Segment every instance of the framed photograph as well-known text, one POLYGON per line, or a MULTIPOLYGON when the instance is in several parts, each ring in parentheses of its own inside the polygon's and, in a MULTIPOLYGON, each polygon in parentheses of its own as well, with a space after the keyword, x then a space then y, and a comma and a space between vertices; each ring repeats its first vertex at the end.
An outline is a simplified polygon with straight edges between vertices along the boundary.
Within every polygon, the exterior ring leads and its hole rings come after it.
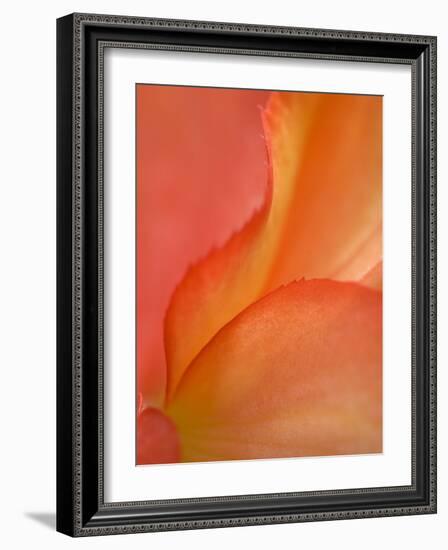
POLYGON ((58 267, 57 530, 72 536, 81 536, 431 513, 436 511, 436 37, 83 14, 73 14, 57 20, 57 171, 58 267))

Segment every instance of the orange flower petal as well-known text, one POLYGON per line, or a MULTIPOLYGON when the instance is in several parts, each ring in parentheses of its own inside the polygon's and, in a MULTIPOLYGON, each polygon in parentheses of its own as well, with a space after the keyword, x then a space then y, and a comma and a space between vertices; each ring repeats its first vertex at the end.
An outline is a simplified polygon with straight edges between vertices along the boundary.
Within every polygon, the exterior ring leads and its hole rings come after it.
POLYGON ((284 222, 283 233, 267 287, 273 289, 299 277, 312 278, 330 278, 340 280, 358 280, 382 259, 382 98, 375 96, 328 94, 313 94, 318 99, 301 156, 295 166, 295 171, 289 168, 286 172, 284 166, 293 164, 297 149, 290 137, 302 132, 304 94, 276 94, 268 104, 267 115, 271 128, 275 185, 286 178, 295 178, 294 190, 284 222))
POLYGON ((137 344, 138 388, 143 396, 143 405, 162 405, 165 395, 166 366, 163 339, 163 321, 172 292, 185 273, 187 267, 201 258, 213 247, 220 245, 249 218, 255 208, 259 208, 264 196, 266 181, 265 149, 260 111, 268 96, 267 92, 171 86, 138 85, 136 93, 137 127, 137 344))
POLYGON ((165 345, 168 367, 168 400, 172 395, 187 366, 220 328, 256 299, 280 285, 305 276, 319 278, 358 279, 381 258, 381 98, 308 93, 273 93, 263 114, 263 120, 273 179, 267 190, 264 203, 248 223, 223 246, 215 250, 190 269, 172 297, 165 321, 165 345))
MULTIPOLYGON (((292 159, 282 159, 285 172, 289 176, 272 182, 272 173, 270 123, 263 112, 263 120, 266 138, 266 190, 264 202, 245 226, 234 234, 225 245, 214 250, 201 261, 192 266, 173 294, 165 321, 165 346, 168 369, 168 379, 167 396, 169 400, 185 370, 197 354, 219 329, 262 294, 282 232, 282 223, 288 211, 290 200, 294 193, 295 180, 292 176, 306 137, 307 126, 318 98, 315 94, 300 94, 303 126, 296 132, 288 137, 296 152, 292 159)), ((274 153, 281 156, 279 151, 274 153)))
POLYGON ((221 330, 196 358, 185 373, 167 412, 177 426, 181 444, 181 461, 201 461, 382 452, 382 367, 381 293, 356 284, 321 280, 296 282, 277 290, 249 307, 221 330))
POLYGON ((249 303, 257 298, 261 290, 258 268, 257 244, 269 210, 270 201, 267 197, 264 205, 252 218, 241 231, 236 233, 224 247, 214 250, 202 261, 190 268, 185 277, 174 292, 165 320, 165 348, 167 360, 167 400, 171 398, 185 370, 199 351, 219 329, 249 303))
POLYGON ((175 427, 172 421, 158 409, 152 408, 148 408, 138 414, 137 447, 137 464, 154 464, 178 462, 180 457, 180 445, 178 435, 175 427))

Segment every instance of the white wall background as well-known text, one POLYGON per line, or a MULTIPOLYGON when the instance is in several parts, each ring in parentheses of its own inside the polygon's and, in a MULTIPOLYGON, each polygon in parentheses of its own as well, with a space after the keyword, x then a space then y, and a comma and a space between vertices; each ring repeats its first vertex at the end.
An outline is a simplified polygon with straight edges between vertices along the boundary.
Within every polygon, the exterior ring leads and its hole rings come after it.
POLYGON ((447 317, 448 241, 447 189, 448 165, 446 158, 448 113, 448 38, 443 0, 412 0, 360 2, 356 0, 293 2, 289 0, 264 0, 212 2, 208 0, 167 0, 153 3, 141 0, 77 0, 53 2, 10 2, 2 8, 0 110, 1 154, 0 236, 1 250, 0 291, 1 367, 3 375, 0 390, 0 501, 2 530, 1 543, 4 548, 66 548, 75 545, 86 548, 177 548, 277 547, 379 549, 398 545, 404 548, 441 547, 448 519, 448 431, 446 425, 448 414, 448 375, 445 366, 448 360, 446 341, 447 317), (182 532, 72 540, 54 531, 55 492, 55 116, 55 18, 75 11, 208 20, 439 35, 439 431, 439 515, 182 532))

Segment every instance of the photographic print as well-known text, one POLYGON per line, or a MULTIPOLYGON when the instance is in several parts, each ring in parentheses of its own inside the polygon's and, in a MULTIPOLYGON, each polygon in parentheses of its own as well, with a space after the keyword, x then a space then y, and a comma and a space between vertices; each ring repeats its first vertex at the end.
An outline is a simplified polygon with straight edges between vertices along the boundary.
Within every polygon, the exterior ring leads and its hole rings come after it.
POLYGON ((382 453, 382 96, 156 85, 136 83, 136 301, 137 410, 136 465, 382 453))
POLYGON ((436 188, 437 38, 432 36, 74 13, 57 20, 57 531, 74 537, 437 513, 436 432, 436 188))

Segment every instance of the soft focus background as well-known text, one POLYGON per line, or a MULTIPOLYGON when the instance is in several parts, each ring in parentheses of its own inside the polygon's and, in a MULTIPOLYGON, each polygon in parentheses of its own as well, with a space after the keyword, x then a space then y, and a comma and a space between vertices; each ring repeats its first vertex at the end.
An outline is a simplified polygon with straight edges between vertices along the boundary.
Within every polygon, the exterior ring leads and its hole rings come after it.
POLYGON ((441 548, 448 518, 448 438, 448 399, 443 397, 448 390, 448 350, 445 336, 448 325, 448 291, 445 282, 448 278, 448 215, 441 215, 448 206, 448 162, 444 153, 448 146, 448 71, 447 67, 448 41, 444 1, 383 0, 363 4, 354 0, 316 0, 311 3, 276 0, 210 2, 206 0, 165 0, 159 3, 136 0, 86 0, 37 3, 29 1, 5 4, 2 12, 0 114, 2 156, 1 167, 0 229, 2 258, 1 283, 1 365, 3 373, 0 398, 1 450, 0 484, 1 490, 2 546, 9 549, 22 548, 121 548, 209 548, 280 547, 370 549, 382 550, 397 544, 406 549, 441 548), (54 532, 55 494, 55 89, 55 18, 74 11, 316 27, 439 35, 439 45, 439 338, 439 515, 407 517, 168 533, 73 540, 54 532))

